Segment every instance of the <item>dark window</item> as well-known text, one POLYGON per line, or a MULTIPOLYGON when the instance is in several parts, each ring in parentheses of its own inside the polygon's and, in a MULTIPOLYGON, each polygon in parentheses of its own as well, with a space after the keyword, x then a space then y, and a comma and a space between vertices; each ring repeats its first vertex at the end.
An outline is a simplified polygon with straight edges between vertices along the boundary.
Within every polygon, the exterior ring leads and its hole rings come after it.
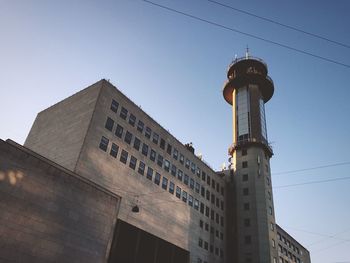
POLYGON ((163 177, 162 180, 162 188, 165 190, 167 190, 168 183, 168 179, 165 177, 163 177))
POLYGON ((242 149, 242 156, 248 155, 247 154, 247 149, 242 149))
POLYGON ((214 220, 215 214, 214 210, 211 210, 211 219, 214 220))
POLYGON ((224 250, 220 249, 220 257, 223 258, 223 251, 224 250))
POLYGON ((115 159, 117 156, 119 148, 118 145, 117 145, 113 143, 112 142, 112 146, 110 151, 110 155, 114 157, 115 159))
POLYGON ((127 130, 125 136, 124 141, 129 144, 131 143, 132 137, 133 135, 128 131, 127 130))
POLYGON ((194 181, 191 177, 190 182, 190 188, 193 189, 194 189, 194 181))
POLYGON ((131 154, 130 162, 129 163, 129 167, 133 169, 134 170, 135 170, 137 159, 133 156, 131 154))
POLYGON ((160 177, 161 177, 159 173, 156 172, 154 180, 154 183, 158 185, 160 184, 160 177))
POLYGON ((122 126, 118 124, 116 129, 115 134, 117 137, 122 138, 123 131, 123 127, 122 126))
POLYGON ((203 241, 200 237, 198 243, 199 247, 203 247, 203 241))
POLYGON ((200 190, 200 185, 197 181, 195 184, 195 190, 198 194, 200 190))
POLYGON ((207 177, 207 184, 210 186, 211 179, 209 175, 207 177))
POLYGON ((221 210, 224 210, 224 201, 219 202, 221 203, 221 210))
POLYGON ((109 117, 108 116, 105 124, 105 128, 110 131, 114 130, 113 129, 114 124, 114 120, 109 117))
POLYGON ((128 152, 124 150, 122 150, 120 158, 120 161, 125 164, 127 163, 128 156, 128 152))
POLYGON ((174 176, 176 176, 176 173, 177 169, 175 165, 173 164, 172 163, 171 170, 171 174, 174 176))
POLYGON ((191 166, 191 171, 194 175, 195 174, 196 168, 195 162, 194 164, 192 161, 191 166))
POLYGON ((220 205, 220 202, 219 198, 216 197, 216 205, 219 209, 220 205))
POLYGON ((107 151, 107 148, 109 143, 109 139, 105 138, 107 137, 102 136, 100 141, 99 148, 104 151, 107 151))
POLYGON ((210 251, 212 254, 214 250, 213 245, 210 245, 210 251))
POLYGON ((153 143, 158 144, 159 139, 159 135, 158 134, 154 132, 153 135, 152 139, 153 143))
POLYGON ((120 116, 122 119, 126 120, 128 111, 126 108, 122 107, 121 109, 120 116))
POLYGON ((196 172, 196 173, 199 178, 200 178, 201 174, 201 170, 198 166, 196 172))
POLYGON ((216 190, 219 194, 220 192, 220 184, 218 183, 216 183, 216 190))
POLYGON ((150 159, 150 160, 155 161, 156 157, 156 152, 152 149, 151 148, 150 159))
POLYGON ((176 188, 176 197, 179 198, 181 197, 181 189, 178 185, 176 188))
POLYGON ((250 225, 250 219, 244 219, 244 225, 245 227, 249 227, 250 225))
POLYGON ((158 166, 162 167, 163 165, 163 156, 159 154, 158 155, 157 162, 158 166))
POLYGON ((185 166, 188 170, 190 166, 190 160, 188 159, 186 159, 185 166))
POLYGON ((248 181, 248 174, 243 174, 242 177, 242 181, 248 181))
POLYGON ((207 250, 208 250, 208 242, 205 241, 204 244, 204 249, 207 250))
POLYGON ((182 200, 185 202, 187 202, 187 192, 186 191, 182 191, 182 200))
POLYGON ((217 229, 215 232, 216 237, 219 238, 219 231, 217 229))
POLYGON ((180 155, 180 159, 179 160, 181 164, 184 164, 184 157, 181 153, 180 155))
POLYGON ((249 189, 247 188, 243 188, 243 195, 247 196, 248 194, 249 196, 249 189))
POLYGON ((178 150, 175 148, 174 148, 173 153, 173 157, 176 161, 178 158, 178 150))
POLYGON ((141 160, 139 163, 138 173, 142 175, 144 175, 145 166, 145 162, 144 164, 141 160))
POLYGON ((245 244, 251 244, 251 236, 245 236, 245 244))
POLYGON ((208 218, 209 216, 209 211, 210 211, 208 206, 206 206, 205 214, 208 218))
POLYGON ((223 226, 224 226, 224 219, 221 215, 220 220, 220 225, 223 226))
POLYGON ((219 250, 216 246, 215 248, 215 253, 218 257, 219 253, 219 250))
POLYGON ((206 179, 206 174, 203 170, 202 172, 202 180, 205 181, 206 179))
POLYGON ((170 168, 170 162, 167 160, 165 160, 164 163, 164 167, 165 171, 169 172, 170 168))
POLYGON ((175 184, 174 183, 170 181, 169 187, 169 191, 172 195, 174 192, 175 184))
POLYGON ((244 210, 248 211, 249 209, 250 211, 250 204, 248 203, 244 203, 244 210))
POLYGON ((172 152, 172 147, 169 143, 167 146, 167 152, 170 156, 172 152))
POLYGON ((146 177, 147 179, 152 180, 153 174, 153 169, 150 167, 148 167, 146 177))
POLYGON ((148 156, 148 145, 144 143, 143 142, 142 150, 142 154, 146 156, 148 156))
POLYGON ((142 133, 144 128, 144 123, 140 120, 139 119, 137 126, 137 130, 142 133))
POLYGON ((224 238, 224 236, 222 232, 220 232, 220 239, 223 240, 224 238))
POLYGON ((200 211, 203 215, 204 211, 204 205, 202 202, 200 205, 200 211))
POLYGON ((114 112, 117 113, 118 107, 119 107, 119 103, 117 101, 113 100, 112 101, 110 109, 114 112))
POLYGON ((248 166, 248 162, 247 161, 243 161, 242 164, 242 168, 247 168, 248 166))
POLYGON ((210 194, 209 190, 206 190, 206 198, 209 202, 210 198, 210 194))
POLYGON ((136 137, 135 136, 134 143, 133 147, 137 150, 141 149, 140 148, 140 146, 141 142, 140 139, 139 139, 136 137))
POLYGON ((189 183, 189 177, 186 173, 184 176, 184 182, 187 186, 189 183))
POLYGON ((136 121, 136 117, 132 114, 130 114, 129 119, 129 121, 128 121, 130 125, 134 127, 136 121))
POLYGON ((149 140, 151 138, 151 134, 152 132, 151 128, 147 127, 146 126, 145 134, 145 138, 146 136, 149 140))
POLYGON ((189 205, 192 206, 193 206, 193 196, 191 195, 189 195, 188 202, 189 205))
POLYGON ((203 223, 204 223, 201 219, 199 223, 200 228, 203 228, 203 223))
POLYGON ((224 187, 221 187, 221 194, 224 195, 224 187))
POLYGON ((164 151, 165 147, 165 141, 162 137, 160 140, 160 146, 164 151))
POLYGON ((205 223, 205 230, 208 231, 209 231, 209 224, 207 223, 205 223))
POLYGON ((216 223, 219 224, 219 215, 220 214, 216 213, 216 223))
POLYGON ((211 203, 214 204, 215 204, 215 196, 212 192, 211 197, 211 203))
POLYGON ((212 182, 212 187, 215 191, 215 180, 213 178, 211 184, 212 182))
POLYGON ((205 196, 205 189, 202 185, 201 190, 201 194, 204 198, 205 196))
POLYGON ((178 169, 177 175, 179 180, 182 181, 183 177, 183 173, 182 170, 178 169))
POLYGON ((194 207, 197 211, 199 208, 199 201, 200 200, 196 199, 194 201, 194 207))
POLYGON ((214 227, 212 225, 210 228, 210 233, 214 234, 214 227))

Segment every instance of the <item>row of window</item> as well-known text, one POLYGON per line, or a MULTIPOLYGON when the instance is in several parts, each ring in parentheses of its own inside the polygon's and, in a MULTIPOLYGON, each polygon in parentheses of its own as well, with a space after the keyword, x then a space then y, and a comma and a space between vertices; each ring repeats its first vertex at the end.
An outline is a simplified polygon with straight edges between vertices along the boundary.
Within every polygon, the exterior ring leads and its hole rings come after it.
MULTIPOLYGON (((159 185, 165 190, 169 191, 169 193, 173 194, 187 204, 207 217, 210 218, 218 224, 220 224, 223 228, 224 224, 224 218, 204 204, 195 198, 184 190, 182 190, 180 186, 175 186, 174 182, 170 181, 167 177, 163 176, 152 168, 148 166, 146 171, 146 167, 145 163, 140 160, 138 161, 137 158, 130 154, 130 159, 129 154, 125 149, 121 149, 119 161, 127 165, 129 159, 129 164, 128 165, 131 169, 135 170, 142 175, 146 175, 146 178, 153 182, 154 184, 159 185), (137 168, 137 161, 139 166, 137 168)), ((102 136, 100 141, 99 148, 107 153, 109 143, 109 139, 103 136, 102 136)), ((119 146, 112 142, 110 150, 110 155, 116 159, 119 151, 119 146)))
POLYGON ((200 237, 198 240, 198 246, 208 251, 209 251, 214 254, 214 252, 216 256, 221 256, 219 257, 223 258, 223 250, 221 248, 215 247, 215 249, 213 245, 208 243, 207 241, 203 241, 202 237, 201 239, 200 237))
MULTIPOLYGON (((203 171, 193 162, 192 162, 174 147, 168 143, 149 127, 144 124, 145 123, 140 120, 136 123, 136 117, 132 113, 128 113, 128 109, 121 107, 119 114, 120 118, 129 123, 133 128, 136 125, 136 129, 142 134, 156 145, 159 143, 159 147, 165 151, 169 155, 173 157, 173 159, 177 160, 194 174, 195 174, 204 181, 210 186, 218 192, 221 190, 221 194, 224 195, 224 188, 217 182, 213 179, 203 171)), ((117 114, 119 107, 119 103, 113 99, 110 108, 113 112, 117 114)), ((112 123, 113 122, 109 121, 109 126, 112 130, 112 123)))
POLYGON ((291 249, 298 254, 302 254, 302 251, 290 241, 284 236, 278 232, 277 231, 277 235, 280 241, 281 241, 287 246, 291 249))
MULTIPOLYGON (((171 164, 169 160, 165 159, 160 153, 158 153, 147 144, 143 142, 137 137, 127 130, 126 129, 124 133, 124 128, 120 124, 116 124, 115 135, 121 139, 124 139, 125 142, 130 145, 136 150, 141 152, 145 157, 149 157, 151 161, 155 162, 158 166, 163 168, 166 171, 170 173, 181 181, 182 181, 194 191, 199 194, 199 193, 209 201, 210 201, 218 207, 224 210, 224 202, 221 200, 208 190, 207 190, 192 178, 191 178, 180 169, 175 166, 175 164, 171 164)), ((113 131, 114 124, 114 120, 108 117, 107 118, 105 128, 110 131, 113 131)))
POLYGON ((203 219, 202 221, 201 219, 199 222, 199 227, 204 230, 209 232, 209 228, 210 229, 210 233, 214 235, 215 234, 218 239, 219 237, 222 241, 224 238, 224 237, 223 233, 216 229, 212 226, 210 226, 210 228, 208 223, 204 223, 203 219))

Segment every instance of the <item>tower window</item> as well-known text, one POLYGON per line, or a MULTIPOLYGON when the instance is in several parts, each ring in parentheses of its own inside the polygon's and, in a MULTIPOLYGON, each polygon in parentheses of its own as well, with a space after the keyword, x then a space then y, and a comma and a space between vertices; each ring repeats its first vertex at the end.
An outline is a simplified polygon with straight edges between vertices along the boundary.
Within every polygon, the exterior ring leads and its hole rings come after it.
POLYGON ((159 154, 158 155, 157 162, 158 166, 162 167, 163 165, 163 156, 159 154))
POLYGON ((249 211, 250 209, 250 204, 248 203, 244 203, 243 207, 245 211, 249 211))
POLYGON ((133 147, 137 150, 141 149, 140 148, 140 143, 141 143, 140 139, 139 139, 136 137, 135 136, 134 143, 133 147))
POLYGON ((114 112, 117 113, 118 107, 119 107, 119 103, 117 101, 113 100, 112 101, 110 109, 114 112))
POLYGON ((155 161, 156 157, 156 152, 152 149, 151 148, 150 159, 151 161, 155 161))
POLYGON ((249 236, 245 236, 245 244, 251 244, 251 236, 247 235, 249 236))
POLYGON ((173 157, 176 161, 178 158, 178 150, 174 148, 173 153, 173 157))
POLYGON ((137 159, 133 156, 131 156, 129 164, 129 167, 134 170, 135 170, 137 159))
POLYGON ((110 131, 112 131, 114 124, 114 120, 109 117, 108 116, 105 124, 105 128, 110 131))
POLYGON ((118 153, 119 147, 119 146, 113 143, 112 142, 112 146, 110 151, 110 155, 114 157, 115 158, 116 158, 118 153))
MULTIPOLYGON (((182 170, 178 169, 178 171, 177 176, 180 181, 182 181, 183 175, 183 174, 182 170)), ((189 176, 185 175, 185 184, 187 184, 188 184, 188 177, 189 176), (187 183, 186 183, 186 179, 187 179, 187 183)))
POLYGON ((242 156, 246 156, 247 154, 247 149, 242 149, 242 156))
POLYGON ((243 182, 248 181, 248 174, 243 174, 242 177, 242 181, 245 181, 243 182))
POLYGON ((250 219, 244 219, 244 225, 245 227, 249 227, 250 225, 250 219))
POLYGON ((126 108, 122 107, 120 114, 120 117, 125 120, 126 120, 128 111, 126 108))
POLYGON ((126 164, 128 157, 128 152, 124 150, 122 150, 120 158, 120 161, 125 164, 126 164))
POLYGON ((105 138, 107 137, 102 136, 101 139, 99 146, 100 149, 104 151, 107 151, 107 148, 109 143, 109 139, 105 138))
POLYGON ((178 185, 176 188, 176 197, 179 198, 181 197, 181 189, 178 185))
POLYGON ((145 137, 149 139, 151 138, 151 134, 152 132, 151 128, 147 127, 146 126, 145 137))
POLYGON ((163 177, 162 182, 162 188, 165 190, 167 190, 168 180, 166 177, 163 177))
POLYGON ((247 161, 243 161, 242 164, 242 168, 247 168, 248 166, 248 162, 247 161))
POLYGON ((193 206, 193 196, 191 195, 189 195, 188 202, 189 205, 192 206, 193 206))
POLYGON ((160 183, 160 177, 161 177, 159 173, 156 172, 155 178, 154 179, 154 183, 157 185, 161 184, 160 183))
POLYGON ((145 156, 149 155, 148 154, 148 145, 144 143, 143 142, 142 150, 142 154, 145 156))
POLYGON ((199 201, 200 200, 196 199, 194 201, 194 207, 197 211, 199 208, 199 201))
POLYGON ((165 141, 162 137, 160 140, 160 149, 161 147, 164 151, 165 147, 165 141))
POLYGON ((147 172, 146 177, 147 179, 152 180, 153 174, 153 169, 150 167, 149 166, 147 172))
POLYGON ((169 143, 167 146, 167 152, 170 156, 172 152, 172 147, 169 143))
POLYGON ((142 175, 144 175, 145 166, 145 162, 144 164, 141 160, 139 163, 138 173, 142 175))
POLYGON ((183 202, 185 202, 186 204, 187 200, 187 192, 186 191, 182 191, 182 198, 183 202))
POLYGON ((139 119, 137 126, 137 130, 142 133, 144 128, 144 123, 140 120, 139 119))
POLYGON ((159 136, 157 133, 153 133, 153 138, 152 139, 153 143, 158 144, 159 136))
POLYGON ((122 126, 118 124, 116 129, 115 134, 117 137, 122 138, 123 131, 123 127, 122 126))
POLYGON ((243 188, 243 195, 245 196, 249 195, 249 189, 247 188, 243 188))
POLYGON ((175 185, 174 183, 170 181, 169 187, 169 191, 172 195, 174 193, 175 185))
POLYGON ((130 114, 129 119, 129 124, 134 127, 136 121, 136 117, 132 114, 130 114))
POLYGON ((132 137, 133 135, 128 131, 127 130, 125 136, 124 141, 129 144, 131 143, 132 137))

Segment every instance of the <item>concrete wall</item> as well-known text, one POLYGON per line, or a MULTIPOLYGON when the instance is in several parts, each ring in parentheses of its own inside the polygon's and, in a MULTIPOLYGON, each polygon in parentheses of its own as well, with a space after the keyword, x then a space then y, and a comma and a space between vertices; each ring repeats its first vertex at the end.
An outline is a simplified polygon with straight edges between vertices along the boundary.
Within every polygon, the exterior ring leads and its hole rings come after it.
POLYGON ((90 122, 98 95, 103 82, 98 82, 93 85, 46 109, 38 114, 24 145, 25 146, 72 171, 74 170, 90 122))
POLYGON ((120 200, 117 196, 104 190, 92 183, 40 156, 14 143, 7 143, 0 140, 0 244, 0 262, 7 262, 106 262, 108 255, 118 211, 120 200))

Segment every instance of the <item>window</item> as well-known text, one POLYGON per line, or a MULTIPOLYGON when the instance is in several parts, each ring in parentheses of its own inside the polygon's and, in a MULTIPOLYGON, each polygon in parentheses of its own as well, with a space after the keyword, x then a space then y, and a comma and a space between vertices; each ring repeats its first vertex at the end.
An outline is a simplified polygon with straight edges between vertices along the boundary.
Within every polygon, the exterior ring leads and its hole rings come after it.
POLYGON ((146 128, 145 133, 145 137, 149 139, 151 138, 151 134, 152 132, 151 128, 147 127, 146 128))
POLYGON ((245 196, 249 195, 249 189, 247 188, 243 188, 243 195, 245 196))
POLYGON ((150 159, 150 160, 155 161, 156 157, 156 152, 152 149, 151 148, 150 159))
POLYGON ((220 205, 220 202, 219 198, 216 197, 216 205, 219 209, 220 205))
POLYGON ((242 156, 246 156, 247 154, 247 149, 242 149, 242 156))
POLYGON ((270 227, 271 231, 274 231, 274 224, 272 223, 270 223, 270 227))
POLYGON ((216 190, 219 194, 220 192, 220 185, 217 181, 216 186, 216 190))
POLYGON ((251 244, 251 236, 245 236, 245 244, 251 244))
POLYGON ((210 194, 209 190, 206 190, 206 198, 209 202, 210 200, 210 194))
POLYGON ((182 198, 183 202, 186 202, 187 204, 187 192, 186 191, 182 191, 182 198))
POLYGON ((211 194, 211 203, 214 204, 215 204, 215 195, 213 194, 211 194))
POLYGON ((203 241, 200 237, 198 243, 199 247, 203 247, 203 241))
POLYGON ((110 155, 114 157, 115 159, 117 156, 119 148, 118 145, 117 145, 113 143, 112 142, 112 146, 110 151, 110 155))
POLYGON ((216 246, 215 249, 215 255, 219 256, 217 255, 219 255, 219 250, 216 246))
POLYGON ((101 139, 99 146, 100 149, 104 151, 107 151, 107 148, 109 143, 109 139, 105 138, 107 137, 102 136, 101 139))
POLYGON ((223 228, 224 224, 224 219, 222 215, 220 218, 220 224, 223 228))
POLYGON ((120 158, 120 161, 125 164, 126 164, 128 157, 128 152, 124 150, 122 150, 120 158))
POLYGON ((204 213, 204 205, 202 202, 200 205, 200 211, 203 215, 204 213))
POLYGON ((273 213, 272 207, 270 205, 269 210, 269 214, 272 215, 273 213))
POLYGON ((188 170, 190 166, 190 160, 188 159, 186 159, 186 160, 185 166, 188 170))
POLYGON ((170 168, 170 162, 167 160, 165 160, 164 163, 164 167, 165 171, 169 172, 170 168))
POLYGON ((199 208, 199 201, 200 200, 196 199, 194 201, 194 207, 197 211, 199 208))
POLYGON ((194 179, 191 178, 190 181, 190 188, 193 189, 194 189, 194 179))
POLYGON ((250 204, 248 203, 244 203, 244 210, 246 211, 250 210, 250 204))
POLYGON ((207 177, 207 184, 210 186, 211 179, 209 175, 207 177))
POLYGON ((133 156, 131 154, 130 162, 129 163, 129 167, 134 170, 135 170, 137 159, 133 156))
POLYGON ((221 194, 224 195, 224 187, 221 187, 221 194))
POLYGON ((205 196, 205 189, 202 185, 201 190, 201 194, 204 198, 205 196))
POLYGON ((202 180, 205 181, 206 181, 206 174, 203 170, 202 172, 202 180))
POLYGON ((171 170, 171 174, 174 176, 176 176, 176 173, 177 169, 175 165, 173 164, 172 163, 171 170))
POLYGON ((213 178, 211 184, 212 182, 212 187, 215 191, 215 180, 213 178))
POLYGON ((166 150, 169 155, 171 155, 172 151, 172 147, 169 143, 167 146, 167 150, 166 150))
POLYGON ((242 177, 242 181, 245 181, 243 182, 248 181, 248 174, 243 174, 242 177))
POLYGON ((179 160, 181 164, 184 164, 184 155, 180 154, 180 159, 179 160))
POLYGON ((213 245, 210 245, 210 252, 213 253, 214 249, 213 245))
POLYGON ((215 232, 216 237, 219 238, 219 231, 217 229, 215 232))
POLYGON ((114 130, 113 129, 114 124, 114 120, 109 117, 108 116, 105 124, 105 128, 110 131, 114 130))
POLYGON ((125 120, 126 120, 128 111, 126 108, 122 107, 120 114, 120 117, 125 120))
POLYGON ((154 182, 157 186, 158 185, 160 184, 160 177, 161 177, 159 173, 157 171, 155 175, 154 182))
POLYGON ((152 180, 153 174, 153 169, 150 167, 148 167, 146 177, 147 179, 152 180))
POLYGON ((200 189, 200 185, 197 181, 195 184, 195 189, 196 193, 199 193, 200 189))
POLYGON ((181 189, 178 185, 176 188, 176 197, 179 198, 181 197, 181 189))
POLYGON ((201 174, 201 169, 198 167, 197 166, 196 173, 199 178, 200 178, 201 174))
POLYGON ((112 101, 110 109, 114 112, 117 113, 118 107, 119 107, 119 103, 117 101, 113 100, 112 101))
POLYGON ((184 182, 187 186, 189 183, 189 177, 186 173, 184 176, 184 182))
POLYGON ((272 247, 275 248, 275 241, 276 240, 272 239, 272 247))
POLYGON ((247 168, 248 166, 248 162, 247 161, 243 161, 242 164, 242 168, 247 168))
POLYGON ((159 154, 158 155, 157 162, 158 166, 162 167, 163 165, 163 156, 159 154))
POLYGON ((191 195, 189 195, 188 202, 189 205, 192 206, 193 206, 193 196, 191 195))
POLYGON ((147 157, 148 153, 148 145, 144 143, 143 142, 142 150, 142 154, 147 157))
POLYGON ((224 210, 224 201, 220 201, 221 206, 221 210, 224 210))
POLYGON ((196 167, 195 163, 192 162, 191 165, 191 171, 194 175, 195 173, 196 167))
POLYGON ((208 206, 206 206, 205 214, 208 218, 209 216, 209 211, 210 211, 208 206))
POLYGON ((175 185, 174 183, 170 181, 169 187, 169 191, 172 195, 174 193, 175 185))
POLYGON ((223 240, 224 238, 224 236, 222 232, 220 232, 220 239, 223 240))
POLYGON ((137 126, 137 130, 142 133, 144 128, 144 123, 140 120, 139 119, 137 126))
POLYGON ((123 131, 123 127, 122 126, 118 124, 116 129, 115 134, 117 137, 122 138, 123 131))
POLYGON ((245 227, 249 227, 250 225, 250 219, 244 219, 244 225, 245 227))
POLYGON ((145 162, 144 164, 141 160, 139 163, 138 173, 142 175, 144 175, 145 166, 145 162))
POLYGON ((165 147, 165 141, 162 137, 160 140, 160 149, 161 147, 164 151, 165 147))
MULTIPOLYGON (((223 251, 224 250, 220 249, 220 258, 223 258, 223 251)), ((275 262, 274 261, 274 263, 275 263, 275 262)))
POLYGON ((158 144, 159 139, 159 135, 158 134, 154 132, 153 135, 152 139, 153 143, 158 144))
POLYGON ((173 153, 173 157, 176 161, 178 158, 178 150, 175 148, 174 148, 173 153))
POLYGON ((201 227, 203 230, 203 223, 204 223, 201 219, 199 222, 200 229, 201 227))
POLYGON ((132 137, 133 135, 128 131, 127 130, 125 136, 124 141, 129 144, 131 143, 132 137))
POLYGON ((177 175, 179 180, 182 181, 183 177, 183 174, 182 170, 178 169, 178 171, 177 175))
POLYGON ((205 241, 204 244, 204 249, 207 250, 208 250, 208 242, 205 241))
POLYGON ((219 224, 219 215, 220 214, 216 213, 216 223, 219 224))
POLYGON ((267 185, 270 186, 270 179, 267 175, 266 179, 267 185))
POLYGON ((162 180, 162 188, 165 190, 167 190, 168 183, 168 179, 165 177, 163 177, 162 180))
POLYGON ((134 127, 136 121, 136 117, 132 114, 130 114, 129 119, 129 124, 134 127))
POLYGON ((140 149, 140 145, 141 143, 140 139, 139 139, 136 137, 135 136, 134 143, 133 147, 138 151, 140 149))

